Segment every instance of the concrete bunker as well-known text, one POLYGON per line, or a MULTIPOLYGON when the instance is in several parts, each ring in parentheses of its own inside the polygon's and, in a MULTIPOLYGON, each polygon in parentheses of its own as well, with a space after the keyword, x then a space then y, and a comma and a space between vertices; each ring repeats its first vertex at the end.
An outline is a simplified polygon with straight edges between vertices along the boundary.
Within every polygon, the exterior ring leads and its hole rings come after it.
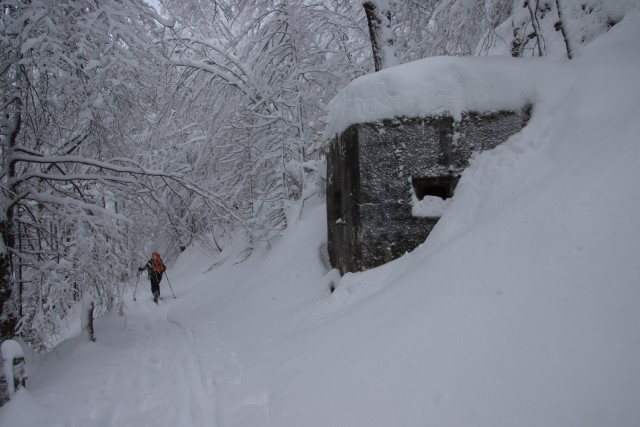
POLYGON ((379 266, 414 249, 425 240, 439 219, 439 214, 417 215, 413 209, 414 200, 421 200, 428 196, 445 200, 452 197, 461 174, 467 166, 473 153, 494 148, 522 129, 530 117, 530 106, 517 111, 505 111, 483 114, 470 112, 464 114, 458 122, 448 115, 416 118, 400 118, 351 125, 331 141, 327 161, 327 195, 328 249, 331 265, 342 273, 360 271, 379 266))

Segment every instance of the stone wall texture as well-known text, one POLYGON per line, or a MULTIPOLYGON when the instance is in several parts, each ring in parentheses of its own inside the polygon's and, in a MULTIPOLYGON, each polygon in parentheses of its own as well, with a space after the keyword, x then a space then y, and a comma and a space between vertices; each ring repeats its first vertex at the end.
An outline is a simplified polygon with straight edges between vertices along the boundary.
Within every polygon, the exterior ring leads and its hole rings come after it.
POLYGON ((490 114, 466 113, 458 123, 448 116, 386 120, 380 122, 357 124, 350 127, 331 142, 327 162, 327 195, 328 249, 332 265, 343 273, 366 270, 388 262, 414 249, 425 240, 439 218, 413 217, 411 210, 411 200, 414 190, 412 180, 423 178, 443 178, 450 181, 453 189, 462 172, 466 168, 473 153, 494 148, 522 129, 528 120, 530 107, 518 112, 501 112, 490 114))

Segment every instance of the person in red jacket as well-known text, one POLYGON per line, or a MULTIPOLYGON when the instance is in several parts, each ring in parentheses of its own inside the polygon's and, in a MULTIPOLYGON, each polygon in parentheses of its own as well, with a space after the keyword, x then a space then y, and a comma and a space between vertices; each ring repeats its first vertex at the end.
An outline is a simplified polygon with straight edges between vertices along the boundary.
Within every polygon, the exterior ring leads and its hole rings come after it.
POLYGON ((139 271, 147 270, 151 285, 151 291, 153 295, 154 302, 157 304, 160 297, 160 283, 166 268, 158 252, 153 252, 150 260, 143 267, 139 267, 139 271))

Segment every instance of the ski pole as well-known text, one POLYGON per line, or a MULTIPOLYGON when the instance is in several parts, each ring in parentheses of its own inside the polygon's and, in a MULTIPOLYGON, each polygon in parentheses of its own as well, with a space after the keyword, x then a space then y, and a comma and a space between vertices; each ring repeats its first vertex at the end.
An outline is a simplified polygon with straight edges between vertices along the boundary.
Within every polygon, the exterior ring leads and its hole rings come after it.
POLYGON ((136 301, 136 296, 137 288, 139 281, 140 273, 138 270, 137 275, 136 287, 135 285, 133 300, 136 301))
POLYGON ((175 293, 174 293, 170 283, 170 281, 167 273, 165 271, 166 278, 167 276, 167 281, 168 283, 174 298, 175 300, 176 298, 175 293))

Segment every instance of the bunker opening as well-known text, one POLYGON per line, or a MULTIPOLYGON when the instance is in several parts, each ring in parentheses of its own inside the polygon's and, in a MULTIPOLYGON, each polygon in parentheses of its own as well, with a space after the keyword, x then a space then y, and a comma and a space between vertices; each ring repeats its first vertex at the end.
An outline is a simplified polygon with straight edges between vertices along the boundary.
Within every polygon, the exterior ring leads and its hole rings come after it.
POLYGON ((446 176, 434 177, 412 177, 412 185, 416 196, 418 200, 423 200, 425 196, 432 196, 439 197, 446 200, 452 197, 458 180, 458 177, 451 175, 446 176))

